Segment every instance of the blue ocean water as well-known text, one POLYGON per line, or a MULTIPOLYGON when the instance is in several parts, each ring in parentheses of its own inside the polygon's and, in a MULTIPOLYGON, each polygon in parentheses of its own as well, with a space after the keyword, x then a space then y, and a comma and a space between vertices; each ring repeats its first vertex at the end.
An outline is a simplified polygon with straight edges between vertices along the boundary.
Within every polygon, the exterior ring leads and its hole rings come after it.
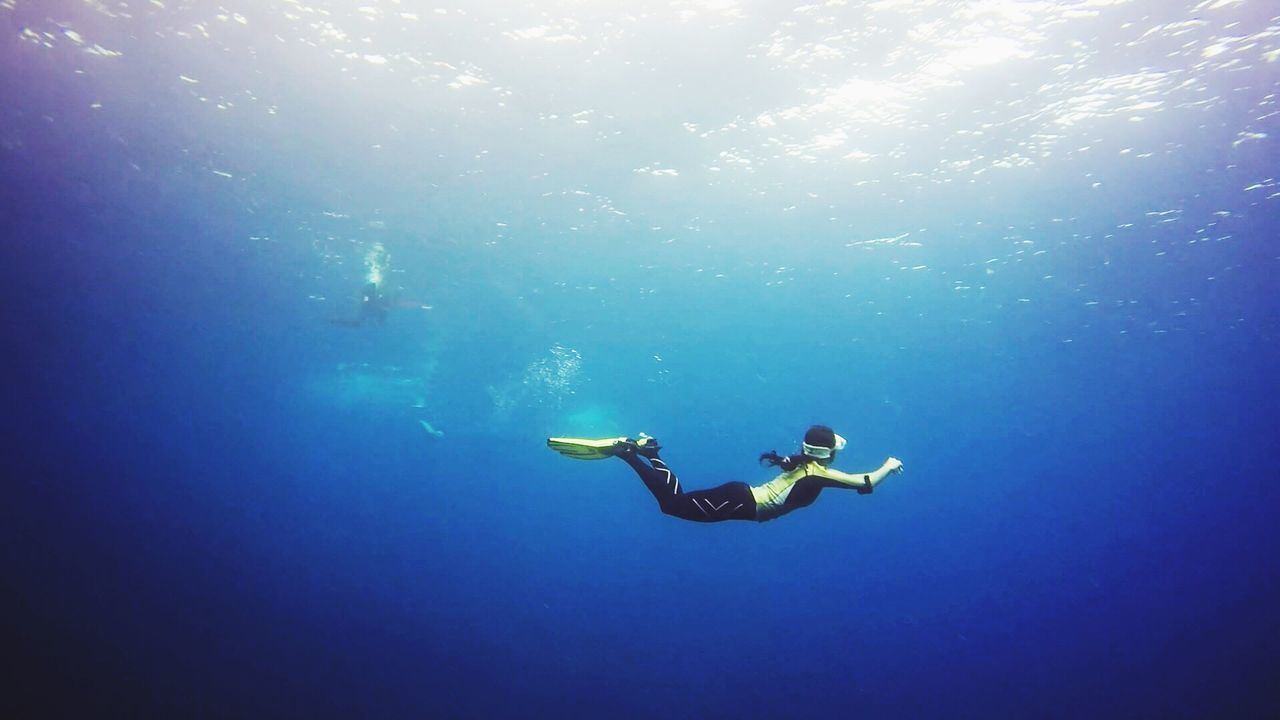
POLYGON ((0 703, 7 717, 1271 717, 1280 662, 1277 436, 1280 18, 1266 1, 836 2, 808 5, 722 0, 623 3, 425 4, 394 0, 0 2, 0 283, 5 316, 4 644, 18 666, 0 703), (814 505, 768 523, 694 524, 666 516, 622 462, 572 462, 545 449, 547 435, 657 435, 686 488, 769 480, 760 452, 793 452, 811 423, 827 423, 850 440, 836 467, 866 472, 893 455, 907 467, 868 496, 828 489, 814 505), (371 280, 389 301, 386 320, 348 327, 371 280))

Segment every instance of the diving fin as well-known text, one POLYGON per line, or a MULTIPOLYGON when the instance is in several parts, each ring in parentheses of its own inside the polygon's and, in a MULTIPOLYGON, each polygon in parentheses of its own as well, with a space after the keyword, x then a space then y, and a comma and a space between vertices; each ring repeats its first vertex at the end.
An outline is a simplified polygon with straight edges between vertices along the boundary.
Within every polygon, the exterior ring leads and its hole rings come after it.
POLYGON ((604 459, 617 456, 616 448, 619 444, 627 442, 629 438, 619 437, 596 439, 555 437, 547 439, 547 446, 561 454, 574 459, 585 460, 595 460, 604 459))

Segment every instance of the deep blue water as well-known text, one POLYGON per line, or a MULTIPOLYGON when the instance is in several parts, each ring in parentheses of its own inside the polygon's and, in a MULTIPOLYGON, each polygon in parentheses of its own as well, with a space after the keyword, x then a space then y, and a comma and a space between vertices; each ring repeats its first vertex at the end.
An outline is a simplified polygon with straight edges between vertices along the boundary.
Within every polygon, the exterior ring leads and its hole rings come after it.
POLYGON ((0 503, 6 653, 18 661, 0 705, 8 717, 1270 717, 1280 668, 1277 453, 1280 293, 1276 177, 1278 21, 1266 3, 1096 3, 1001 6, 853 3, 820 10, 730 2, 642 4, 630 12, 573 4, 543 10, 356 4, 42 3, 0 2, 0 272, 5 324, 3 407, 7 500, 0 503), (908 468, 866 497, 828 489, 815 505, 768 523, 693 524, 666 517, 622 462, 575 463, 545 449, 547 435, 655 434, 686 487, 769 480, 760 451, 792 452, 810 423, 828 423, 851 441, 836 466, 857 472, 898 456, 908 468), (385 324, 348 328, 362 283, 376 272, 395 301, 385 324))

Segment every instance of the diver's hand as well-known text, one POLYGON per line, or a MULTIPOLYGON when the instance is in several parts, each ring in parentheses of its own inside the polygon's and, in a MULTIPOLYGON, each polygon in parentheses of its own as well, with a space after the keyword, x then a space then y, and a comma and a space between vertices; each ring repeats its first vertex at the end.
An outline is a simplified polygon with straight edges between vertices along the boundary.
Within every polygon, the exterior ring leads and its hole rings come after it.
POLYGON ((902 462, 896 458, 890 457, 885 462, 882 467, 888 473, 900 473, 904 472, 904 467, 902 462))

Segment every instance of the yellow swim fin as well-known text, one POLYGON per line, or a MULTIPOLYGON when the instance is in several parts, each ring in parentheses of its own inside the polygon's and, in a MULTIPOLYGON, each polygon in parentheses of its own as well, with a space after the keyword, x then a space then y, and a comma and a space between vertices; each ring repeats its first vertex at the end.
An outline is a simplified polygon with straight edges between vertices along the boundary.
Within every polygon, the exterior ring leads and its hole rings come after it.
POLYGON ((619 437, 596 439, 555 437, 547 439, 547 446, 557 452, 568 457, 581 460, 595 460, 604 459, 616 456, 615 448, 620 444, 628 441, 627 437, 619 437))

